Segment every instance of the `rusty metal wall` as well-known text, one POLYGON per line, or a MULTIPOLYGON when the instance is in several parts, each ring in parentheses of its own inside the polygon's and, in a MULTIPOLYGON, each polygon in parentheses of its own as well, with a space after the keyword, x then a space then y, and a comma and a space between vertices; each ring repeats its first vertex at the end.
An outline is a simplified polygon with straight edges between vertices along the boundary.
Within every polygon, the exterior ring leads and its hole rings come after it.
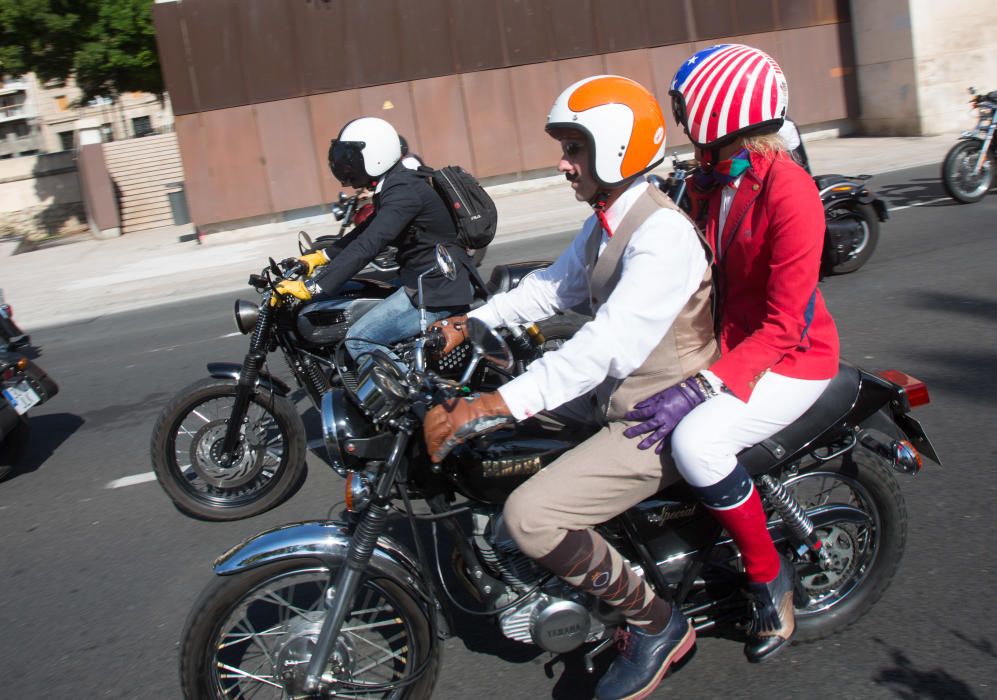
MULTIPOLYGON (((664 105, 666 86, 678 64, 694 51, 721 40, 752 44, 774 55, 789 78, 791 114, 802 124, 847 118, 853 70, 846 0, 419 0, 187 0, 153 6, 161 60, 174 108, 193 222, 206 224, 304 208, 333 200, 340 187, 325 167, 328 142, 345 122, 357 116, 378 115, 393 123, 415 151, 434 164, 461 163, 481 177, 513 176, 553 166, 558 148, 542 131, 546 112, 560 90, 581 77, 604 72, 627 75, 652 88, 664 105)), ((679 147, 687 141, 670 122, 668 144, 679 147)))

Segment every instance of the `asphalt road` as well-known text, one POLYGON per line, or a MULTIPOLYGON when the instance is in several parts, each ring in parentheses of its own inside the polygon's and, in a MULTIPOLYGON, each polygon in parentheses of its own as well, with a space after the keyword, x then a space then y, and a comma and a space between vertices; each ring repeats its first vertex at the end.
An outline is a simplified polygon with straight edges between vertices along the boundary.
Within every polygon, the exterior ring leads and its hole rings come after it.
MULTIPOLYGON (((241 539, 273 525, 324 516, 340 499, 341 481, 313 454, 306 484, 287 504, 254 519, 232 523, 199 523, 176 512, 155 482, 140 481, 151 470, 148 448, 151 427, 162 405, 182 386, 203 376, 206 361, 242 359, 247 339, 233 333, 231 294, 34 332, 41 365, 60 382, 61 394, 32 414, 33 443, 25 469, 0 488, 0 698, 178 698, 177 641, 190 605, 210 577, 211 560, 241 539), (137 483, 110 488, 113 481, 137 475, 137 483)), ((829 640, 793 648, 767 665, 746 664, 737 641, 703 637, 694 660, 669 677, 654 697, 723 698, 788 697, 972 699, 997 697, 997 617, 993 605, 997 555, 992 545, 997 402, 997 236, 997 196, 962 207, 943 200, 935 166, 880 176, 873 182, 895 210, 872 261, 857 274, 826 280, 822 287, 840 329, 845 356, 869 369, 900 368, 929 383, 933 403, 916 412, 946 463, 902 482, 910 517, 907 553, 894 583, 879 604, 855 626, 829 640)), ((495 629, 464 619, 458 636, 446 642, 438 698, 458 700, 476 693, 512 698, 589 698, 593 684, 574 655, 564 662, 502 638, 495 629)), ((565 246, 566 235, 495 247, 486 262, 549 257, 565 246)))

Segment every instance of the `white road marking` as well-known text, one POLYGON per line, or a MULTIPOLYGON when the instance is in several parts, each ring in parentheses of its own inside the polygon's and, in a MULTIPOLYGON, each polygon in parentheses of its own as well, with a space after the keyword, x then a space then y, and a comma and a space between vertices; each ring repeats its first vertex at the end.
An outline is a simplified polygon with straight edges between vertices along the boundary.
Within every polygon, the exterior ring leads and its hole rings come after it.
POLYGON ((922 202, 917 202, 912 204, 889 208, 888 211, 892 213, 893 212, 915 207, 923 206, 943 202, 951 199, 948 197, 943 197, 938 199, 922 202))
POLYGON ((128 476, 113 480, 107 484, 106 488, 112 489, 129 486, 156 480, 155 472, 144 473, 128 476))

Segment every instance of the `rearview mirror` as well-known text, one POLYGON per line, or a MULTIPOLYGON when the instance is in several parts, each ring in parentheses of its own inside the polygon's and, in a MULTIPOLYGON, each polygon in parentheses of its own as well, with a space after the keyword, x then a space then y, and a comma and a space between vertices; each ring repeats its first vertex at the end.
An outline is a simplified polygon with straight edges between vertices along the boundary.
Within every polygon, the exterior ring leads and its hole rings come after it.
POLYGON ((436 244, 436 257, 437 267, 446 279, 450 281, 455 281, 457 273, 456 267, 453 259, 449 252, 443 244, 436 244))
POLYGON ((299 231, 298 236, 298 246, 300 254, 304 255, 312 252, 313 242, 309 235, 304 231, 299 231))
POLYGON ((505 370, 511 369, 513 365, 513 355, 507 343, 497 332, 482 321, 473 317, 467 319, 467 337, 474 348, 476 354, 480 355, 484 360, 496 367, 505 370))

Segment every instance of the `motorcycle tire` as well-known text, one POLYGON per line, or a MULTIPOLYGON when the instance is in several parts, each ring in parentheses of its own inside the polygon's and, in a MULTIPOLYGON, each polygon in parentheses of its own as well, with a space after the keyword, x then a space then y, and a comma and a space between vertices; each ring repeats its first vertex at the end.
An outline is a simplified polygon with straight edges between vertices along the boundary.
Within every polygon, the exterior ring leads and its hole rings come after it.
POLYGON ((975 173, 975 165, 979 157, 983 142, 977 139, 967 139, 959 142, 950 149, 943 162, 942 169, 942 183, 947 194, 960 203, 975 203, 982 199, 994 184, 994 158, 988 154, 979 173, 975 173))
POLYGON ((826 212, 827 216, 836 220, 847 218, 853 218, 861 224, 864 233, 863 237, 852 249, 848 251, 846 259, 830 266, 829 275, 842 275, 856 271, 866 264, 873 254, 878 243, 880 221, 872 205, 851 201, 830 205, 826 212))
POLYGON ((263 513, 286 500, 301 482, 305 473, 306 439, 303 425, 293 405, 285 398, 258 388, 252 397, 247 417, 258 416, 248 424, 256 431, 266 428, 266 438, 275 432, 275 437, 262 444, 266 449, 245 449, 245 434, 237 452, 241 462, 235 468, 222 466, 212 461, 213 449, 220 444, 227 422, 226 406, 230 408, 236 392, 236 383, 230 379, 206 378, 186 387, 162 411, 154 427, 151 443, 151 453, 154 472, 162 488, 180 511, 194 518, 213 521, 239 520, 263 513), (268 466, 265 461, 272 456, 272 443, 279 438, 282 442, 279 462, 268 466), (205 407, 216 401, 219 407, 213 420, 209 420, 205 407), (191 463, 183 467, 176 459, 181 452, 191 463), (177 437, 183 427, 184 444, 178 448, 177 437), (192 421, 192 426, 185 426, 188 419, 192 421))
POLYGON ((895 575, 903 555, 907 536, 907 514, 905 502, 897 480, 881 458, 860 447, 832 462, 817 465, 784 482, 790 490, 796 490, 803 479, 822 478, 821 488, 826 489, 826 479, 844 479, 858 485, 866 502, 862 508, 873 518, 874 529, 865 535, 872 551, 868 553, 868 560, 860 564, 856 559, 862 553, 857 545, 861 543, 860 528, 832 524, 816 533, 830 550, 836 566, 845 566, 844 572, 825 573, 803 578, 804 587, 811 599, 805 607, 797 606, 795 641, 806 642, 823 639, 852 625, 867 613, 886 591, 895 575), (840 575, 841 584, 834 590, 833 575, 840 575), (824 590, 829 595, 814 598, 815 592, 824 590))
POLYGON ((25 416, 21 416, 17 425, 5 436, 0 444, 0 482, 10 476, 17 468, 26 452, 30 436, 30 424, 25 416))
MULTIPOLYGON (((267 676, 279 678, 282 673, 303 673, 308 651, 313 647, 323 614, 324 582, 331 574, 329 569, 315 562, 288 559, 224 577, 216 577, 204 590, 188 616, 181 639, 180 678, 184 697, 193 700, 235 697, 304 697, 304 694, 287 693, 261 682, 253 689, 264 692, 231 693, 231 689, 219 686, 253 682, 254 678, 238 675, 241 668, 234 662, 243 652, 247 663, 262 662, 250 670, 256 679, 267 676), (268 636, 246 634, 246 626, 257 621, 244 619, 254 614, 267 624, 268 636), (219 663, 225 663, 231 677, 223 679, 219 663), (295 579, 301 581, 304 592, 292 586, 295 579), (285 607, 271 611, 277 601, 286 602, 285 607), (281 633, 273 634, 275 624, 286 628, 281 633)), ((361 695, 365 698, 391 698, 395 700, 421 700, 430 698, 437 680, 440 663, 441 645, 434 642, 432 628, 423 609, 405 588, 392 580, 372 577, 365 579, 356 595, 360 607, 350 612, 362 613, 354 628, 363 629, 363 616, 372 609, 384 619, 367 626, 397 631, 381 645, 402 651, 408 644, 408 653, 394 657, 407 662, 401 672, 424 666, 424 670, 417 680, 396 690, 361 695), (370 599, 385 605, 370 605, 370 599)), ((355 645, 342 633, 331 662, 343 665, 348 673, 360 664, 357 654, 373 648, 369 642, 355 645)), ((353 642, 368 641, 361 637, 353 642)))

